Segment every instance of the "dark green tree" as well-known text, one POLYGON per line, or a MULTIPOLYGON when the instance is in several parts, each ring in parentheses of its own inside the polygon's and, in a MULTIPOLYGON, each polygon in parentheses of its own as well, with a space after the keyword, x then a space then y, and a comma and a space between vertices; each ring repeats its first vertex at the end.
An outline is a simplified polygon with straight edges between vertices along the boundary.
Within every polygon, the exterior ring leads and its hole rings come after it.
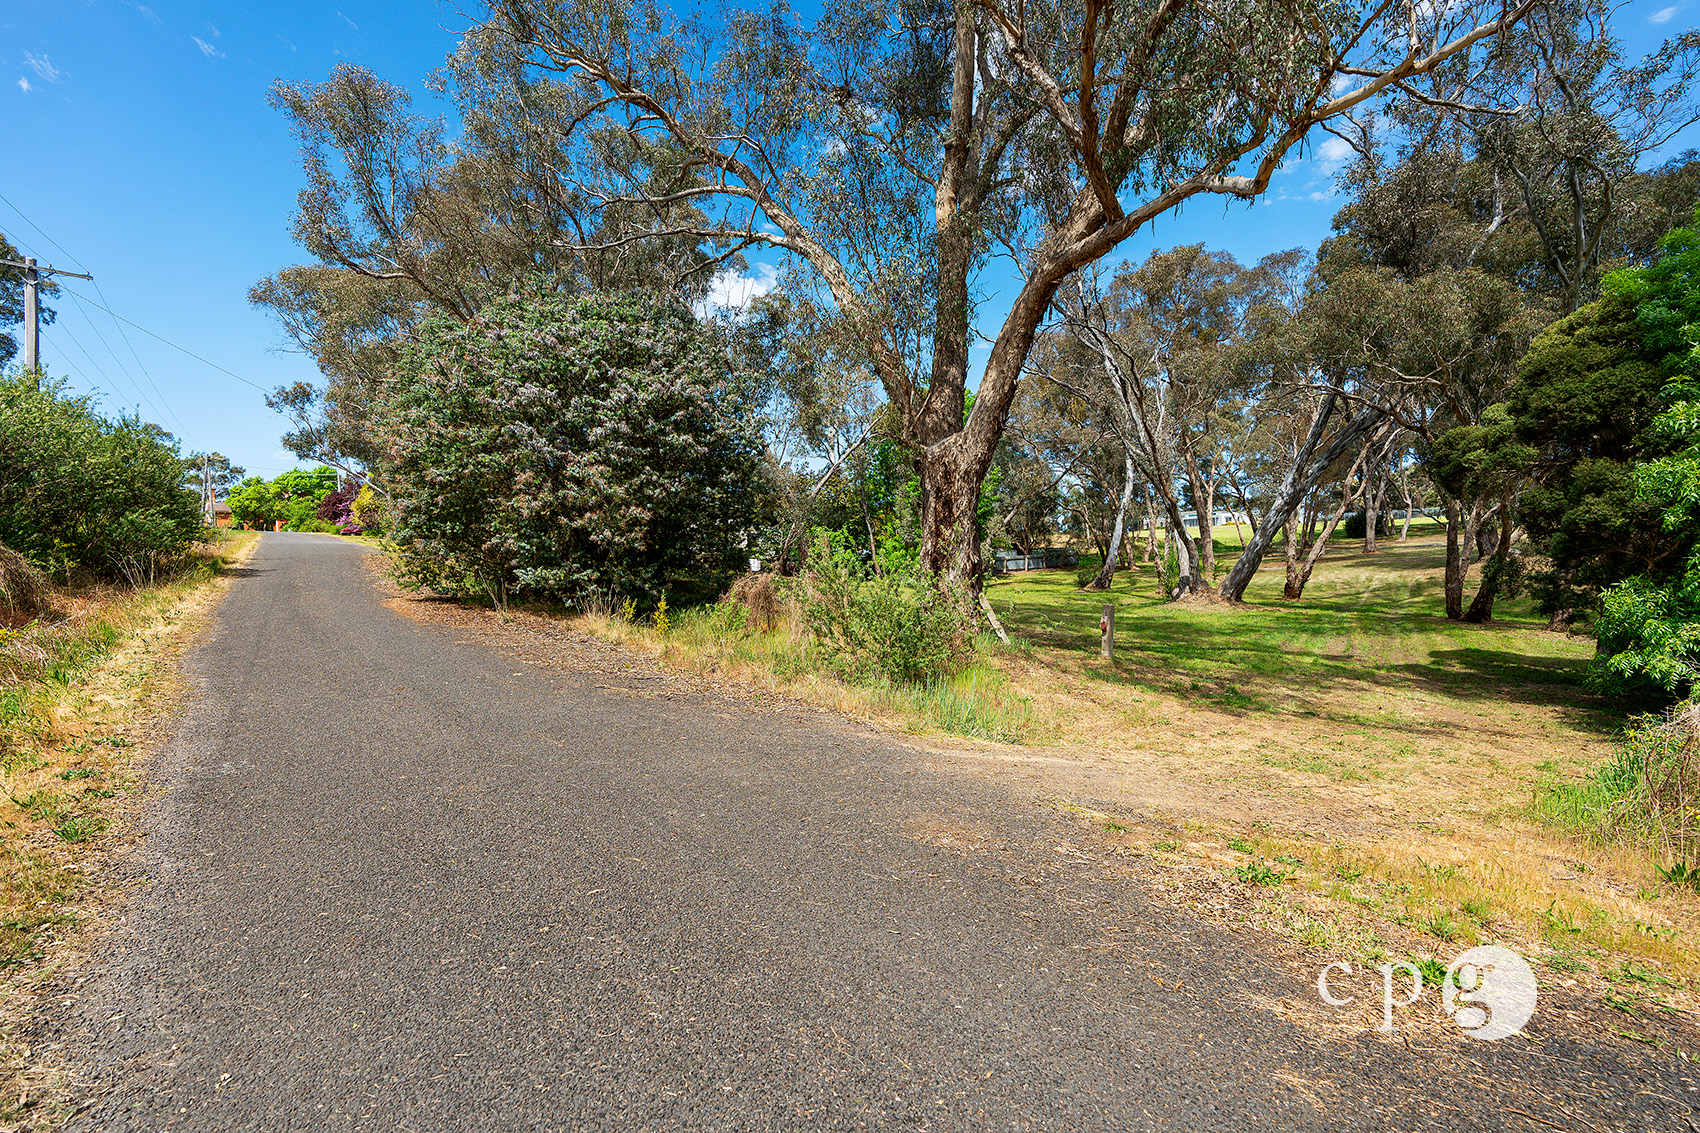
POLYGON ((1657 503, 1637 496, 1634 478, 1635 463, 1670 454, 1674 444, 1654 429, 1666 380, 1656 352, 1648 347, 1636 319, 1636 304, 1621 295, 1596 301, 1545 330, 1531 345, 1508 403, 1519 436, 1534 452, 1533 479, 1520 498, 1517 518, 1538 551, 1552 564, 1529 578, 1539 607, 1559 626, 1596 607, 1601 589, 1636 575, 1669 575, 1686 561, 1690 540, 1663 528, 1657 503))
POLYGON ((134 582, 150 580, 160 566, 181 555, 201 532, 198 496, 183 487, 182 464, 174 440, 161 430, 130 415, 110 420, 97 412, 90 398, 68 395, 62 382, 46 381, 38 388, 32 376, 0 377, 0 536, 0 542, 62 578, 80 570, 106 577, 124 576, 134 582))
POLYGON ((420 580, 447 590, 485 593, 500 607, 515 590, 574 600, 595 591, 654 596, 679 571, 730 567, 751 526, 761 453, 724 353, 677 303, 641 294, 569 298, 535 287, 497 300, 469 322, 437 317, 423 327, 378 418, 385 447, 383 471, 392 491, 394 535, 420 580))

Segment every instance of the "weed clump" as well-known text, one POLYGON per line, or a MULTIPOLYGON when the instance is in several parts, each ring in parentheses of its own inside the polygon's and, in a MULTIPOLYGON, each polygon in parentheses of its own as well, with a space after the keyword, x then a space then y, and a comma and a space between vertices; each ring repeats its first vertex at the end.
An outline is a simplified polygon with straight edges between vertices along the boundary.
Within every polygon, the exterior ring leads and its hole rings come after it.
POLYGON ((0 628, 5 628, 7 623, 20 624, 52 610, 52 591, 45 577, 20 554, 0 544, 0 628))
POLYGON ((1666 716, 1646 715, 1634 718, 1613 758, 1579 783, 1552 785, 1535 800, 1535 816, 1564 831, 1602 841, 1629 841, 1673 862, 1671 869, 1683 873, 1690 862, 1700 865, 1700 703, 1689 701, 1674 707, 1666 716))
POLYGON ((804 620, 829 664, 843 677, 857 679, 879 674, 894 683, 929 684, 962 670, 972 657, 974 636, 968 600, 964 592, 914 570, 869 576, 838 533, 818 531, 811 553, 808 595, 804 605, 804 620))

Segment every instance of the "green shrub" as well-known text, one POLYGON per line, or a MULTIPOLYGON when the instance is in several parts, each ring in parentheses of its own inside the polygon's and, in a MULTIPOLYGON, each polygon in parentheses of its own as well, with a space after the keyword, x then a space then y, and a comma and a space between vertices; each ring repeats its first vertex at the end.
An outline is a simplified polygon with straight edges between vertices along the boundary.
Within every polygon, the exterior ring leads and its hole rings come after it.
POLYGON ((48 573, 64 577, 77 570, 107 577, 147 577, 184 556, 203 530, 197 495, 183 487, 183 466, 174 440, 160 429, 131 415, 108 420, 96 411, 90 398, 70 396, 62 383, 18 376, 0 377, 0 542, 48 573))
POLYGON ((805 622, 829 663, 843 675, 854 679, 879 674, 896 683, 926 684, 960 670, 972 655, 973 627, 965 591, 944 586, 915 568, 903 575, 889 574, 868 577, 858 557, 848 549, 842 534, 817 528, 810 555, 809 593, 804 605, 805 622))

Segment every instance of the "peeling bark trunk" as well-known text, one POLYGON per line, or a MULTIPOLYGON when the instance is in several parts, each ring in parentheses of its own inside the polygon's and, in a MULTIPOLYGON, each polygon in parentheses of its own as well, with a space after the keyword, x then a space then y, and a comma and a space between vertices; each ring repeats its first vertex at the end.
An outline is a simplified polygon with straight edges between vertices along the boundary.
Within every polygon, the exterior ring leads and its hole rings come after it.
POLYGON ((1383 423, 1384 414, 1373 406, 1367 406, 1346 424, 1323 452, 1316 451, 1337 402, 1336 394, 1329 393, 1319 407, 1309 433, 1300 448, 1266 517, 1219 587, 1221 596, 1231 601, 1239 601, 1273 542, 1276 531, 1288 527, 1291 516, 1329 466, 1383 423))
POLYGON ((1126 478, 1115 519, 1113 532, 1099 572, 1087 589, 1106 590, 1110 588, 1116 568, 1116 561, 1125 531, 1125 523, 1135 484, 1135 471, 1132 456, 1124 449, 1126 478))

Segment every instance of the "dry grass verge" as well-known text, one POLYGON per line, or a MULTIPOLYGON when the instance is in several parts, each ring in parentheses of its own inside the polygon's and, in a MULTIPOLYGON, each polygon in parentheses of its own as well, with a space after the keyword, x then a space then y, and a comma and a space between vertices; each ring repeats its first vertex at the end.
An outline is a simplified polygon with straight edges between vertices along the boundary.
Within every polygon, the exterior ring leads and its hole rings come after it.
POLYGON ((159 738, 159 717, 179 691, 174 663, 199 632, 224 585, 223 570, 249 554, 258 536, 237 532, 202 550, 195 565, 176 579, 138 590, 112 587, 50 592, 44 605, 54 612, 12 629, 0 646, 0 893, 0 1104, 0 1125, 51 1120, 51 1075, 36 1068, 18 1034, 33 1012, 35 997, 62 962, 77 953, 73 929, 102 897, 99 862, 121 842, 118 819, 136 786, 135 761, 159 738))

